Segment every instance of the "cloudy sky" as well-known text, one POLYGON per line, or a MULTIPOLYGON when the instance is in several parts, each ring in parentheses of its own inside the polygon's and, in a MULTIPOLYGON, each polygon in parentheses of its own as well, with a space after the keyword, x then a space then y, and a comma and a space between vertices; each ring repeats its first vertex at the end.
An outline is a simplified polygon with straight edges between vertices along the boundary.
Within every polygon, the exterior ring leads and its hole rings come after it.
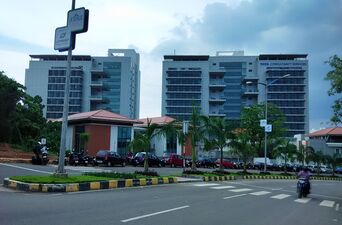
MULTIPOLYGON (((327 1, 313 0, 180 0, 167 1, 147 0, 76 0, 76 7, 84 7, 90 10, 89 28, 88 32, 77 36, 76 48, 72 54, 88 54, 96 56, 107 55, 107 48, 135 48, 141 55, 141 70, 142 74, 141 91, 140 117, 146 117, 159 116, 161 112, 161 100, 155 96, 161 96, 162 55, 169 54, 204 54, 214 55, 216 51, 225 50, 244 50, 246 55, 255 55, 265 53, 307 53, 309 60, 309 81, 310 129, 317 129, 330 126, 329 119, 332 113, 331 106, 334 99, 326 94, 330 83, 324 80, 325 74, 331 69, 324 62, 334 54, 342 56, 342 0, 331 0, 327 1)), ((0 70, 24 85, 25 71, 29 63, 29 54, 57 54, 53 49, 55 27, 66 26, 66 15, 71 6, 71 0, 32 0, 28 1, 18 0, 1 1, 0 28, 0 70)))

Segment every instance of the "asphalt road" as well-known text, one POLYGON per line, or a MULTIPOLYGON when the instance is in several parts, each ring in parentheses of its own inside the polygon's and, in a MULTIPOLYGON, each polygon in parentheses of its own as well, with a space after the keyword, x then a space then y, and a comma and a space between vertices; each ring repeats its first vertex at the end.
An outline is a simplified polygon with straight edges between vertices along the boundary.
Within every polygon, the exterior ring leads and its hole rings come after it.
MULTIPOLYGON (((121 189, 104 190, 72 193, 62 193, 54 194, 17 192, 0 187, 0 225, 61 224, 99 224, 166 225, 182 224, 197 225, 230 224, 239 225, 287 225, 292 224, 329 225, 342 224, 342 211, 340 207, 342 203, 342 182, 332 181, 312 181, 312 194, 307 198, 298 200, 295 191, 296 181, 284 180, 260 180, 244 181, 240 180, 228 182, 188 183, 121 189)), ((5 165, 0 165, 1 172, 5 165)))

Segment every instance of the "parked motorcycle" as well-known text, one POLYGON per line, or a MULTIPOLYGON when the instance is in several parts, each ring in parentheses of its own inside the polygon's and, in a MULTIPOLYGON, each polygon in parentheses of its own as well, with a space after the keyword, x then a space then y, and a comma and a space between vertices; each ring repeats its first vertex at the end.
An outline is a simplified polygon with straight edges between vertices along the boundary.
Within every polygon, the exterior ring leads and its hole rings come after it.
POLYGON ((34 150, 35 156, 32 156, 32 164, 41 165, 47 165, 48 161, 49 163, 48 152, 48 148, 39 144, 40 145, 36 146, 34 150))
POLYGON ((307 197, 307 196, 310 192, 310 184, 308 179, 303 178, 299 178, 298 182, 297 183, 297 188, 298 198, 307 197))

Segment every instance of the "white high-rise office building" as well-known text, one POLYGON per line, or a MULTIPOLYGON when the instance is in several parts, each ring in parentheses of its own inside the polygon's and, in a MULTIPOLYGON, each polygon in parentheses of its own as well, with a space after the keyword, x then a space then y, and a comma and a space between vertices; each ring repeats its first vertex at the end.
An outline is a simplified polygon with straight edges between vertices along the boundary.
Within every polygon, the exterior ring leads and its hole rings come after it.
MULTIPOLYGON (((140 61, 140 56, 132 49, 108 49, 108 56, 98 57, 87 55, 72 55, 72 68, 70 88, 69 114, 91 111, 99 109, 104 109, 135 119, 139 119, 140 80, 140 71, 139 67, 140 61)), ((45 106, 43 113, 46 118, 61 118, 63 113, 63 108, 67 59, 67 55, 30 55, 31 59, 30 63, 25 75, 25 85, 27 89, 27 93, 33 96, 38 95, 42 97, 45 106)))
POLYGON ((307 134, 309 129, 308 88, 308 65, 307 54, 263 54, 256 56, 245 56, 243 51, 233 51, 229 52, 217 52, 216 56, 202 55, 165 55, 163 63, 162 94, 162 115, 176 118, 182 120, 188 120, 192 112, 192 106, 199 106, 202 114, 209 116, 220 116, 230 119, 240 119, 242 108, 247 107, 253 104, 265 102, 266 94, 264 84, 268 83, 267 102, 277 105, 286 116, 286 120, 285 125, 288 129, 286 136, 291 138, 296 134, 307 134), (291 74, 283 78, 280 77, 291 74))

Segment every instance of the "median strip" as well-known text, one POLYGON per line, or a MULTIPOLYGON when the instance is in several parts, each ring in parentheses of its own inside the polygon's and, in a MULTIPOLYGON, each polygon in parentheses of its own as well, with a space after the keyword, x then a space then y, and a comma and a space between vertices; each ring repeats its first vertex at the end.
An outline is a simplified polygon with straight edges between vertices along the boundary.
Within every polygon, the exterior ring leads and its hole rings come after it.
POLYGON ((141 219, 148 217, 149 217, 157 215, 166 213, 174 211, 179 210, 190 207, 189 205, 187 205, 179 207, 166 210, 153 213, 144 215, 131 218, 123 220, 120 221, 124 223, 128 222, 141 219))

